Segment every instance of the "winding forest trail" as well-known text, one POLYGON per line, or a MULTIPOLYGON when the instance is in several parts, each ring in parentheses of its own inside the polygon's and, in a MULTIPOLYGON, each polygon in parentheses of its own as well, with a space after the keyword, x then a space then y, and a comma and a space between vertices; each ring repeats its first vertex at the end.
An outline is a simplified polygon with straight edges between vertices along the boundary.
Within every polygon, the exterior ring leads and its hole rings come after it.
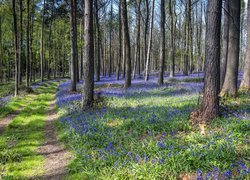
POLYGON ((43 179, 50 179, 57 180, 63 179, 63 178, 67 173, 66 168, 70 158, 70 155, 68 151, 59 143, 57 139, 56 132, 54 124, 57 119, 57 114, 55 110, 55 101, 51 101, 53 102, 50 102, 47 114, 46 122, 44 130, 45 138, 45 142, 42 146, 38 148, 38 152, 39 154, 44 156, 45 161, 45 165, 44 167, 45 173, 42 178, 43 179))

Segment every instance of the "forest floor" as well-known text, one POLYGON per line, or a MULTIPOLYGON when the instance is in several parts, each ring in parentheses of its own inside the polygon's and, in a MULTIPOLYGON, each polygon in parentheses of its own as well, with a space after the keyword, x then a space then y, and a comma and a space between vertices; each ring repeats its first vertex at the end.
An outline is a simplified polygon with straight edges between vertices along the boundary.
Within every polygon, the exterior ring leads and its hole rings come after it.
POLYGON ((205 135, 201 135, 199 127, 192 127, 189 121, 189 113, 197 108, 202 94, 203 82, 203 74, 195 74, 188 77, 178 75, 174 78, 166 78, 164 86, 157 86, 157 77, 152 76, 148 82, 138 78, 132 82, 132 87, 126 90, 123 87, 124 80, 116 81, 114 76, 108 78, 102 77, 100 82, 95 83, 95 94, 98 101, 92 109, 82 112, 80 108, 82 81, 77 86, 78 92, 70 93, 70 81, 50 82, 34 86, 35 92, 18 98, 12 98, 0 107, 0 127, 3 120, 7 118, 8 122, 4 126, 0 139, 0 179, 40 178, 44 179, 60 179, 64 176, 68 179, 183 179, 195 179, 199 178, 210 179, 250 178, 250 93, 241 93, 238 98, 221 100, 221 116, 205 126, 205 135), (65 145, 59 144, 58 139, 65 145))

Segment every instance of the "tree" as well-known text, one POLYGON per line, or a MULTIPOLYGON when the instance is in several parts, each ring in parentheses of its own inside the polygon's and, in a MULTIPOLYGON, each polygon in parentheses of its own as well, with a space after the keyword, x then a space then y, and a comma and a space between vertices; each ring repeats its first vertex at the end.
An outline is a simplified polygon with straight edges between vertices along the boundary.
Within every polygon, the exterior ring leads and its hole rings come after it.
POLYGON ((96 80, 97 82, 100 81, 100 67, 101 57, 100 53, 101 41, 101 37, 99 20, 99 13, 98 0, 95 0, 95 11, 96 15, 95 13, 96 23, 96 40, 97 38, 96 49, 97 52, 96 57, 96 80))
POLYGON ((224 17, 223 34, 223 46, 221 59, 220 68, 220 88, 221 90, 224 82, 226 71, 228 55, 228 49, 229 31, 229 11, 229 0, 225 0, 224 3, 224 17))
POLYGON ((0 82, 2 82, 4 77, 3 76, 3 62, 2 47, 2 14, 0 14, 0 82))
POLYGON ((220 71, 219 67, 220 59, 220 38, 221 22, 222 0, 209 0, 208 3, 207 9, 206 24, 207 22, 206 30, 206 34, 205 47, 206 51, 205 56, 205 68, 204 87, 204 91, 201 109, 191 114, 191 117, 194 123, 202 123, 214 119, 218 115, 219 111, 219 96, 218 98, 219 90, 219 75, 220 71))
POLYGON ((30 78, 29 80, 30 76, 30 65, 29 67, 30 63, 30 37, 29 39, 30 35, 30 0, 27 0, 27 22, 26 37, 26 41, 27 45, 26 50, 26 86, 29 87, 30 85, 30 78))
POLYGON ((171 0, 169 0, 169 7, 170 23, 170 33, 171 37, 170 42, 170 77, 174 77, 175 69, 175 52, 174 37, 175 39, 174 30, 174 22, 173 7, 173 1, 171 0))
POLYGON ((46 2, 47 1, 43 0, 43 4, 42 19, 41 35, 40 40, 40 67, 41 75, 40 73, 42 83, 44 80, 44 36, 45 20, 45 6, 46 2))
POLYGON ((94 80, 94 42, 93 23, 93 0, 85 0, 85 14, 84 16, 85 20, 84 41, 85 45, 84 47, 85 57, 83 63, 84 73, 83 77, 84 81, 83 90, 83 103, 82 101, 83 109, 88 108, 92 106, 93 104, 93 100, 94 80))
POLYGON ((23 27, 22 29, 23 25, 23 0, 19 0, 19 17, 20 15, 19 22, 19 46, 18 50, 19 50, 18 56, 19 54, 18 61, 18 69, 19 69, 18 71, 19 75, 18 73, 19 83, 21 86, 22 82, 22 54, 23 38, 23 27))
POLYGON ((183 71, 184 75, 188 75, 188 70, 190 55, 190 39, 191 35, 190 37, 191 29, 191 0, 186 0, 185 15, 185 45, 184 62, 184 67, 183 71))
POLYGON ((15 44, 14 42, 15 46, 15 90, 14 95, 17 96, 18 94, 18 87, 19 83, 18 80, 19 82, 18 73, 19 75, 18 70, 18 57, 19 59, 18 52, 18 33, 17 24, 16 9, 16 1, 14 0, 12 0, 12 9, 13 13, 14 29, 14 38, 15 44))
MULTIPOLYGON (((160 57, 160 67, 159 78, 158 83, 161 85, 163 85, 164 81, 164 74, 165 58, 165 3, 164 1, 166 0, 161 0, 161 24, 160 22, 161 28, 161 40, 160 57)), ((170 4, 171 4, 171 0, 170 0, 170 4)))
POLYGON ((153 0, 152 3, 151 15, 150 30, 148 47, 147 52, 146 60, 145 75, 145 81, 148 81, 149 77, 149 65, 150 57, 152 46, 152 35, 153 31, 154 19, 154 10, 155 0, 153 0))
POLYGON ((240 90, 249 91, 250 91, 250 44, 249 46, 250 40, 250 1, 248 1, 247 10, 248 8, 247 19, 247 25, 248 23, 247 30, 247 48, 245 62, 243 77, 243 78, 240 85, 240 90))
POLYGON ((118 61, 116 71, 116 79, 119 80, 120 76, 120 71, 122 56, 122 27, 121 12, 121 2, 119 2, 119 12, 118 16, 119 22, 119 50, 118 61))
POLYGON ((137 30, 135 50, 134 68, 133 73, 133 78, 135 78, 135 77, 137 66, 138 64, 138 73, 140 77, 140 60, 141 56, 140 51, 140 43, 141 27, 141 18, 140 16, 141 0, 137 0, 139 1, 136 1, 136 14, 137 30))
POLYGON ((71 91, 76 91, 77 75, 77 65, 78 61, 77 42, 77 23, 76 16, 77 7, 76 0, 70 0, 70 20, 71 28, 70 32, 71 46, 71 59, 70 63, 71 71, 71 91))
POLYGON ((240 44, 239 46, 240 38, 240 7, 241 1, 229 1, 229 11, 230 15, 229 26, 229 37, 228 52, 228 56, 226 73, 224 83, 221 92, 221 96, 226 96, 235 97, 237 94, 237 88, 238 72, 239 56, 239 52, 240 44))
MULTIPOLYGON (((131 61, 130 44, 130 40, 128 26, 127 11, 127 7, 126 0, 122 0, 122 18, 124 39, 123 38, 124 44, 124 45, 126 48, 126 75, 125 84, 125 88, 127 88, 131 86, 131 61)), ((122 53, 125 54, 125 52, 122 53)))

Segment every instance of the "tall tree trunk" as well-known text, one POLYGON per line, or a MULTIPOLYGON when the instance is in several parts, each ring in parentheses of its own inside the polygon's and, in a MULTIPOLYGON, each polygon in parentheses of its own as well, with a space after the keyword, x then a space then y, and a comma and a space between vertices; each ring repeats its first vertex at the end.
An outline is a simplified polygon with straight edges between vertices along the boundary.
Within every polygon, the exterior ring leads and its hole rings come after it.
POLYGON ((226 73, 224 83, 221 92, 221 96, 228 96, 233 97, 237 96, 237 85, 238 75, 239 55, 239 50, 240 44, 239 46, 240 36, 240 19, 241 1, 230 1, 229 6, 230 19, 229 20, 229 36, 228 53, 228 57, 226 73))
POLYGON ((224 14, 223 37, 223 46, 221 59, 220 68, 220 88, 221 90, 224 82, 226 72, 227 64, 228 54, 228 50, 229 32, 229 11, 229 0, 225 0, 224 3, 224 14))
POLYGON ((141 27, 140 23, 141 24, 140 20, 141 20, 140 14, 141 0, 137 0, 139 1, 135 3, 137 3, 137 15, 136 20, 137 18, 136 22, 137 20, 137 35, 136 39, 135 52, 134 70, 133 71, 133 78, 135 78, 136 71, 137 67, 137 65, 139 66, 138 69, 138 74, 140 77, 140 37, 141 33, 140 30, 141 32, 140 25, 141 27))
POLYGON ((26 58, 26 86, 28 87, 30 86, 29 81, 30 83, 29 79, 30 75, 30 70, 29 72, 30 68, 29 66, 30 64, 30 38, 29 40, 30 34, 30 30, 29 32, 30 28, 30 0, 27 0, 27 26, 26 35, 27 41, 26 39, 27 46, 26 51, 27 49, 26 58))
POLYGON ((174 39, 175 37, 174 33, 175 27, 174 29, 175 24, 174 23, 174 19, 173 6, 175 6, 175 5, 172 0, 169 0, 169 6, 170 22, 170 33, 171 37, 170 42, 170 77, 174 77, 175 71, 175 49, 174 45, 175 47, 174 41, 175 43, 174 39))
MULTIPOLYGON (((147 37, 148 33, 149 17, 150 14, 149 9, 149 0, 147 0, 145 1, 146 5, 146 14, 145 25, 144 40, 144 59, 145 59, 143 64, 147 65, 146 64, 147 59, 146 55, 148 46, 147 45, 147 37)), ((144 69, 145 71, 145 66, 144 69)))
POLYGON ((22 51, 23 35, 23 27, 22 29, 23 25, 23 0, 19 0, 19 17, 20 15, 19 22, 19 28, 20 26, 19 33, 19 51, 18 56, 19 54, 18 61, 18 66, 19 72, 18 70, 19 76, 18 74, 19 82, 20 86, 22 83, 22 51))
POLYGON ((197 113, 193 113, 193 121, 197 123, 203 123, 212 119, 218 116, 219 110, 219 99, 218 95, 219 91, 219 80, 220 70, 219 66, 220 60, 220 40, 221 20, 221 16, 222 0, 209 0, 208 2, 206 20, 207 24, 206 29, 206 35, 205 46, 206 50, 205 57, 205 72, 204 87, 204 91, 201 110, 197 113))
POLYGON ((113 1, 111 0, 111 4, 110 19, 110 25, 109 29, 110 27, 109 36, 109 44, 110 42, 109 46, 110 44, 109 49, 109 77, 111 76, 112 70, 112 42, 113 28, 112 30, 113 26, 112 27, 113 19, 113 1))
MULTIPOLYGON (((127 11, 127 7, 126 0, 122 0, 122 15, 123 29, 123 33, 125 38, 123 40, 126 47, 126 75, 125 84, 125 88, 127 88, 131 86, 131 58, 130 47, 130 43, 129 30, 128 26, 127 11)), ((124 53, 125 55, 125 52, 124 53)))
POLYGON ((154 20, 154 10, 155 0, 153 0, 152 3, 151 19, 150 25, 150 29, 149 40, 147 52, 146 64, 145 73, 145 81, 148 81, 149 77, 149 71, 150 57, 152 46, 152 36, 154 20))
POLYGON ((93 0, 85 0, 85 31, 84 35, 85 51, 85 56, 83 64, 84 68, 84 77, 83 96, 83 101, 82 106, 83 104, 83 109, 86 108, 91 107, 93 104, 93 100, 94 80, 94 43, 93 24, 93 0))
POLYGON ((247 14, 247 25, 248 23, 247 30, 247 46, 245 62, 243 77, 243 78, 240 85, 240 90, 247 91, 249 92, 250 90, 250 1, 248 1, 247 10, 248 11, 247 14))
POLYGON ((0 82, 3 82, 4 75, 3 72, 3 62, 2 47, 2 16, 0 13, 0 82))
POLYGON ((19 75, 18 70, 18 61, 19 57, 18 52, 18 33, 17 24, 16 9, 16 1, 14 0, 12 0, 12 7, 13 15, 14 27, 14 31, 15 47, 15 90, 14 95, 17 96, 18 94, 18 87, 19 83, 18 80, 19 82, 18 73, 19 75))
MULTIPOLYGON (((160 32, 161 36, 161 40, 160 55, 160 66, 159 79, 158 81, 159 85, 163 85, 164 83, 164 74, 165 58, 165 0, 161 0, 161 34, 160 32)), ((171 0, 170 1, 170 6, 171 4, 171 0)))
POLYGON ((78 61, 77 46, 77 30, 76 13, 76 9, 77 7, 76 0, 70 0, 70 18, 71 28, 70 32, 71 46, 71 60, 70 64, 71 70, 71 91, 76 91, 77 75, 77 65, 78 61))
POLYGON ((43 6, 42 21, 41 33, 40 46, 40 71, 41 80, 43 83, 44 79, 44 35, 45 19, 45 5, 46 1, 44 0, 43 1, 43 6))
POLYGON ((96 62, 97 60, 96 64, 97 68, 96 66, 96 80, 97 82, 100 81, 100 58, 101 60, 100 49, 101 42, 100 35, 100 30, 99 19, 98 0, 95 0, 95 8, 96 16, 95 14, 96 20, 96 36, 97 38, 96 51, 97 49, 96 62))
POLYGON ((184 75, 188 75, 188 71, 190 55, 190 37, 191 21, 191 0, 186 0, 185 17, 185 45, 184 62, 184 66, 183 73, 184 75))
POLYGON ((118 16, 119 20, 119 51, 118 60, 116 72, 116 79, 119 80, 120 76, 120 71, 122 56, 122 26, 121 11, 121 2, 119 2, 119 18, 118 16))

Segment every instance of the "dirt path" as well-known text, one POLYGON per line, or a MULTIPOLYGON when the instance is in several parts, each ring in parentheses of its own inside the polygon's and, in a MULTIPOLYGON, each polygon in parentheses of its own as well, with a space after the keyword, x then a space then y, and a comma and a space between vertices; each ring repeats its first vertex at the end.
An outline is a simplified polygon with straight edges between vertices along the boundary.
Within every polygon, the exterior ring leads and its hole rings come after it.
POLYGON ((55 104, 55 102, 51 102, 48 109, 47 117, 44 132, 45 130, 45 137, 46 139, 44 144, 38 149, 38 153, 44 156, 45 160, 45 172, 44 176, 40 177, 43 179, 58 180, 64 179, 62 178, 67 174, 66 167, 70 158, 69 152, 60 144, 59 143, 57 139, 55 130, 54 123, 57 119, 57 114, 54 110, 55 104))
POLYGON ((0 135, 2 135, 4 130, 12 121, 16 116, 20 114, 20 112, 26 107, 21 107, 21 108, 9 114, 5 117, 0 120, 0 135))

